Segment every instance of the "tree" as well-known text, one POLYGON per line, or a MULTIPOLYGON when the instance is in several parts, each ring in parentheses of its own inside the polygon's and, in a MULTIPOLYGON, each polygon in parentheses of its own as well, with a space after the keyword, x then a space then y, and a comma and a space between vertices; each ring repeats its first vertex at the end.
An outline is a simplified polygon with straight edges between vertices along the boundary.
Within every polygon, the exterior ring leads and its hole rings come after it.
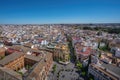
POLYGON ((29 69, 32 67, 30 65, 26 65, 26 69, 30 70, 29 69))
POLYGON ((84 70, 81 74, 83 75, 81 76, 85 76, 86 74, 86 72, 84 70))
POLYGON ((0 59, 6 58, 5 57, 5 56, 1 56, 0 59))
POLYGON ((106 42, 106 45, 102 47, 99 47, 99 49, 105 51, 109 51, 110 50, 109 46, 109 42, 106 42))
POLYGON ((53 74, 56 70, 56 63, 53 67, 53 74))
POLYGON ((18 71, 19 74, 22 75, 23 75, 23 73, 18 71))
POLYGON ((89 78, 89 80, 95 80, 93 78, 89 78))
POLYGON ((76 67, 77 65, 78 70, 81 70, 83 66, 82 65, 78 60, 76 67))

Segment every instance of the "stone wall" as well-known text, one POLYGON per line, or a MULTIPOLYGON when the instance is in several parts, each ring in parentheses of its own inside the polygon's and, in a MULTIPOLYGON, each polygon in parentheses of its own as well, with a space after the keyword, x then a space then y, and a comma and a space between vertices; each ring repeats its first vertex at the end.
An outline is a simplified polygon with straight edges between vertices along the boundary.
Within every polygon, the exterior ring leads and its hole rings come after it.
POLYGON ((4 68, 4 70, 0 68, 0 80, 22 80, 22 78, 19 74, 17 75, 16 76, 17 72, 15 75, 13 71, 13 74, 10 70, 11 73, 7 73, 9 72, 7 69, 6 72, 4 68), (7 72, 7 71, 8 71, 8 72, 7 72))

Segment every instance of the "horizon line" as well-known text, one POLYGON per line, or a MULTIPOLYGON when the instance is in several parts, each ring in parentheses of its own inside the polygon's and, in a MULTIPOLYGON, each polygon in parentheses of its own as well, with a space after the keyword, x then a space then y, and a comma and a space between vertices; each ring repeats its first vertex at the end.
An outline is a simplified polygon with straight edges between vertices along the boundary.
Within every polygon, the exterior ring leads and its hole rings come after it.
POLYGON ((109 22, 104 22, 94 23, 90 22, 92 23, 0 23, 0 25, 41 25, 54 24, 120 24, 120 21, 119 23, 117 22, 111 22, 113 23, 109 22))

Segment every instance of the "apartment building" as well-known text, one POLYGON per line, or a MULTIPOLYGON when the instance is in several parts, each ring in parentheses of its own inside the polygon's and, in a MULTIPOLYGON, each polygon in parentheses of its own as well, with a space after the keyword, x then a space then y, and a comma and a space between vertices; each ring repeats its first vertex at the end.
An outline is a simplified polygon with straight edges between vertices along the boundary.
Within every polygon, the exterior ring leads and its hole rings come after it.
POLYGON ((22 68, 24 67, 24 57, 25 57, 24 53, 18 52, 16 54, 16 52, 12 54, 8 56, 7 56, 3 59, 0 61, 0 66, 3 67, 11 69, 15 71, 17 71, 22 68))
POLYGON ((35 52, 35 50, 27 49, 30 50, 31 50, 31 54, 20 52, 14 52, 8 55, 4 58, 1 60, 0 61, 0 80, 3 80, 1 79, 6 80, 45 80, 52 65, 53 60, 52 53, 45 51, 40 52, 40 51, 35 52), (21 74, 18 72, 22 70, 25 70, 21 73, 23 74, 21 74), (29 68, 25 67, 28 66, 27 65, 31 67, 29 68))
POLYGON ((95 80, 120 80, 120 68, 110 64, 104 64, 104 63, 100 65, 95 64, 91 64, 89 65, 88 76, 89 74, 93 75, 95 80))

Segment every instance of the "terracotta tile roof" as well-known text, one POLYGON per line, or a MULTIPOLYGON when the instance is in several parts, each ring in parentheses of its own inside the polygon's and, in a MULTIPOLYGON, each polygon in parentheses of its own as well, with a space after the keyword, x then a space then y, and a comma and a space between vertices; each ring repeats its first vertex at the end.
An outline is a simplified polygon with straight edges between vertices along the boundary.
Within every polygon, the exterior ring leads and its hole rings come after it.
POLYGON ((76 50, 78 55, 79 54, 85 56, 91 55, 90 54, 92 50, 90 47, 78 47, 76 50), (84 51, 82 50, 85 49, 84 51))
POLYGON ((11 48, 8 48, 7 50, 9 53, 20 52, 19 50, 11 48))

